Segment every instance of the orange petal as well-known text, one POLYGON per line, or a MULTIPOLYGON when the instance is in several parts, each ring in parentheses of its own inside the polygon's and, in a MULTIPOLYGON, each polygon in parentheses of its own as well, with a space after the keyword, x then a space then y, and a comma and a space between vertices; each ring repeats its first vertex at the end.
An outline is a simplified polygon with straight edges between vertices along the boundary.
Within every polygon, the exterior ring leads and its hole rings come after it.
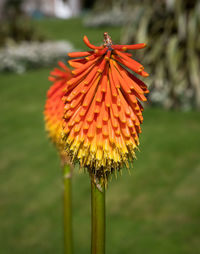
POLYGON ((131 91, 128 85, 122 77, 118 68, 118 66, 116 62, 115 63, 115 68, 113 70, 115 76, 116 74, 116 79, 117 77, 119 84, 120 82, 121 87, 124 91, 126 93, 131 93, 131 91))
POLYGON ((74 108, 80 104, 81 104, 81 103, 83 99, 83 94, 79 96, 76 97, 78 98, 74 98, 70 105, 72 109, 73 108, 74 108))
POLYGON ((142 72, 140 68, 138 68, 138 67, 135 63, 127 61, 119 57, 115 56, 113 56, 114 59, 120 63, 124 65, 135 72, 140 75, 142 75, 141 72, 142 72))
POLYGON ((85 64, 79 68, 72 71, 73 74, 76 75, 77 75, 85 71, 89 68, 95 65, 96 63, 99 59, 99 57, 98 57, 93 60, 89 61, 85 64))
POLYGON ((118 67, 122 76, 128 85, 129 85, 130 89, 132 89, 136 90, 137 93, 139 93, 143 94, 144 92, 142 88, 133 80, 129 77, 128 72, 122 68, 122 67, 118 65, 118 67))
POLYGON ((111 69, 109 69, 109 82, 110 80, 109 84, 110 82, 111 92, 112 96, 117 97, 118 96, 118 92, 117 92, 113 78, 111 74, 111 69))
POLYGON ((70 61, 68 61, 69 65, 74 68, 79 68, 83 66, 84 64, 76 62, 70 61))
POLYGON ((108 79, 107 81, 107 87, 105 95, 105 103, 106 107, 110 107, 111 103, 111 94, 110 83, 108 79))
POLYGON ((74 52, 68 53, 68 56, 73 58, 74 57, 82 57, 90 55, 90 54, 94 52, 92 51, 87 51, 85 52, 74 52))
POLYGON ((106 93, 107 85, 107 81, 108 81, 107 77, 107 73, 105 70, 105 74, 104 72, 101 82, 101 91, 105 93, 106 93))
POLYGON ((106 122, 107 123, 103 122, 102 132, 103 136, 104 136, 108 137, 109 133, 108 128, 108 123, 106 122))
POLYGON ((144 67, 139 63, 133 59, 127 56, 126 54, 121 52, 117 50, 113 51, 123 59, 127 61, 134 66, 135 66, 136 69, 144 69, 144 67))
POLYGON ((89 84, 93 79, 97 73, 98 67, 99 66, 95 66, 95 67, 91 69, 90 73, 88 74, 84 80, 85 85, 86 84, 89 84))
POLYGON ((117 99, 116 98, 112 98, 112 102, 111 105, 112 111, 115 117, 119 117, 119 111, 117 105, 117 99))
POLYGON ((94 49, 103 49, 103 46, 98 46, 100 47, 92 45, 89 41, 87 37, 88 36, 84 36, 83 39, 84 42, 89 48, 94 49))
POLYGON ((114 116, 113 111, 114 110, 110 110, 110 117, 113 128, 117 128, 118 126, 118 121, 116 117, 114 116))
POLYGON ((136 50, 137 49, 141 49, 145 47, 146 47, 146 43, 139 43, 141 44, 126 45, 113 45, 112 48, 114 49, 121 50, 125 51, 129 49, 136 50))
POLYGON ((99 114, 98 113, 96 124, 97 129, 98 128, 102 128, 102 116, 103 118, 102 111, 102 106, 99 114))
POLYGON ((103 94, 101 90, 102 89, 101 80, 97 90, 96 97, 95 97, 97 102, 101 102, 102 100, 102 98, 103 94))
POLYGON ((122 123, 126 123, 126 118, 123 107, 120 107, 119 114, 119 118, 122 123))
POLYGON ((124 110, 127 115, 130 115, 130 111, 128 107, 128 104, 121 92, 119 89, 119 97, 121 102, 121 106, 122 106, 124 110))
POLYGON ((98 71, 98 72, 102 73, 105 68, 107 62, 105 58, 106 57, 104 57, 99 66, 98 71))
POLYGON ((113 143, 115 142, 115 135, 111 122, 109 118, 108 123, 109 138, 110 142, 113 143))
POLYGON ((91 102, 94 96, 94 93, 98 84, 99 80, 99 76, 95 81, 94 83, 90 88, 85 97, 82 105, 85 107, 90 105, 88 104, 92 103, 91 102))
POLYGON ((105 105, 105 102, 103 102, 102 105, 102 117, 103 121, 106 121, 107 123, 108 119, 108 109, 105 105))
POLYGON ((120 88, 120 84, 118 79, 117 78, 115 71, 116 71, 115 68, 114 63, 113 65, 113 60, 110 60, 110 65, 112 78, 114 83, 116 87, 116 88, 120 88))
POLYGON ((90 138, 93 138, 95 134, 96 129, 95 122, 94 120, 90 125, 89 129, 88 130, 87 136, 90 138))

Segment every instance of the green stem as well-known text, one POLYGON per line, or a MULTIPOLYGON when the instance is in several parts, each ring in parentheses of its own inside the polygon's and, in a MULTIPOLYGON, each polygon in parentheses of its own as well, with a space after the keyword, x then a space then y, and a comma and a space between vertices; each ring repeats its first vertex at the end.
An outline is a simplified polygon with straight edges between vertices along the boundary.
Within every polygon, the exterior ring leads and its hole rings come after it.
POLYGON ((94 179, 91 179, 91 209, 92 217, 91 224, 92 222, 91 233, 91 253, 94 254, 105 254, 105 187, 100 187, 102 186, 97 187, 94 181, 94 179))
POLYGON ((72 210, 71 191, 71 168, 69 164, 65 164, 63 168, 63 172, 64 190, 64 198, 63 202, 64 202, 63 208, 64 216, 64 254, 72 254, 73 252, 72 233, 72 210))

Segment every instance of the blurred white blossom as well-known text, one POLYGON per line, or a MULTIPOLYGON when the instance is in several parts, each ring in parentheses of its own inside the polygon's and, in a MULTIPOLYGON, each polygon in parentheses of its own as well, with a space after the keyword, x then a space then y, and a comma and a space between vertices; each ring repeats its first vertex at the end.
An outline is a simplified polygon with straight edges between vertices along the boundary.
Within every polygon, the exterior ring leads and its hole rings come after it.
POLYGON ((53 65, 59 60, 67 60, 67 53, 75 50, 73 46, 70 42, 66 41, 57 41, 55 42, 23 42, 18 45, 9 45, 4 48, 0 50, 0 72, 7 71, 21 73, 28 69, 48 66, 53 65))
POLYGON ((92 15, 88 15, 84 20, 84 25, 87 27, 93 27, 110 26, 121 26, 126 24, 128 20, 129 17, 128 17, 126 12, 121 11, 121 10, 117 8, 112 10, 111 10, 93 14, 92 15))

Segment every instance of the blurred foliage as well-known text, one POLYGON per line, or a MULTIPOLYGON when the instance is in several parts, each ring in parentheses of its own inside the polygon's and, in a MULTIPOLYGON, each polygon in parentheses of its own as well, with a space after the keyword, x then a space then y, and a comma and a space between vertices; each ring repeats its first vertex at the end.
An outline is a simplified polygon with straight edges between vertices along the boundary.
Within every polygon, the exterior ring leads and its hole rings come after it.
POLYGON ((200 0, 187 0, 183 1, 175 0, 161 0, 163 1, 144 0, 142 4, 137 1, 132 1, 133 6, 128 8, 127 10, 131 19, 125 27, 122 38, 122 43, 130 43, 147 42, 149 47, 145 50, 138 53, 141 62, 148 66, 148 70, 151 75, 150 87, 151 91, 150 99, 152 103, 160 104, 168 108, 179 108, 188 109, 192 107, 200 109, 200 77, 199 73, 200 67, 200 7, 200 0))
POLYGON ((92 8, 95 2, 94 0, 82 0, 81 3, 82 1, 82 6, 84 9, 88 9, 92 8))
POLYGON ((199 72, 200 66, 200 0, 187 0, 183 1, 175 0, 143 0, 139 1, 135 0, 96 0, 93 13, 84 19, 84 25, 91 27, 115 26, 124 25, 121 39, 121 43, 128 44, 144 42, 148 43, 148 49, 137 52, 134 52, 134 57, 146 65, 148 71, 151 75, 148 81, 151 91, 149 95, 149 100, 151 104, 160 105, 169 108, 188 110, 192 108, 200 109, 200 76, 199 72))
POLYGON ((3 6, 3 12, 2 10, 3 16, 1 21, 0 30, 0 46, 4 46, 5 45, 9 42, 11 41, 15 42, 26 41, 44 41, 45 37, 37 31, 31 23, 29 17, 28 17, 23 13, 22 6, 24 0, 6 0, 3 6))
POLYGON ((50 19, 34 20, 33 23, 35 24, 36 28, 40 28, 41 30, 44 34, 49 40, 60 40, 60 39, 64 40, 68 40, 73 44, 75 48, 82 50, 88 50, 88 48, 83 41, 84 34, 85 35, 89 36, 88 37, 94 45, 99 45, 103 43, 103 39, 104 39, 103 35, 105 31, 112 35, 112 39, 117 42, 119 42, 120 38, 121 28, 117 27, 108 27, 104 28, 100 27, 93 29, 86 27, 83 26, 83 22, 82 18, 74 18, 66 20, 60 19, 50 19))
POLYGON ((95 27, 116 26, 121 26, 125 24, 128 18, 126 9, 128 5, 129 1, 125 0, 115 0, 117 1, 109 0, 104 0, 100 1, 96 0, 93 7, 93 11, 86 15, 83 21, 85 26, 88 27, 95 27))

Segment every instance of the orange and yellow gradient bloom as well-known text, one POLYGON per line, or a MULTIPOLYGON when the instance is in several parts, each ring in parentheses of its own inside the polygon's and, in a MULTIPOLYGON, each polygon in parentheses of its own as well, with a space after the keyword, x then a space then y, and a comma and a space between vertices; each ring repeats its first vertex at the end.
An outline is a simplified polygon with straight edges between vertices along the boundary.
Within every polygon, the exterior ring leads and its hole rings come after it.
POLYGON ((65 93, 63 90, 66 86, 67 82, 72 76, 70 69, 64 64, 64 63, 60 62, 58 63, 61 68, 62 69, 55 68, 50 74, 49 80, 53 82, 53 84, 49 89, 47 93, 47 98, 45 106, 44 114, 45 118, 45 128, 49 135, 52 141, 56 146, 60 153, 61 157, 65 154, 64 151, 64 146, 62 136, 62 126, 64 110, 64 104, 62 100, 62 98, 65 93))
POLYGON ((134 50, 144 48, 147 44, 123 45, 113 45, 110 36, 104 32, 104 45, 98 47, 91 44, 85 35, 83 39, 85 43, 91 50, 84 52, 75 52, 67 54, 74 59, 69 61, 69 64, 75 69, 72 71, 73 77, 67 82, 66 91, 63 98, 65 104, 64 109, 64 120, 63 124, 64 140, 67 150, 73 159, 79 161, 81 167, 86 168, 90 174, 95 174, 99 179, 107 180, 107 178, 113 171, 118 172, 124 163, 128 168, 128 161, 135 158, 135 151, 139 144, 139 140, 138 136, 141 131, 140 125, 143 121, 142 113, 143 109, 140 101, 146 101, 145 94, 149 92, 145 84, 131 73, 133 72, 144 77, 149 76, 142 65, 131 58, 132 54, 125 51, 130 50, 134 50))

